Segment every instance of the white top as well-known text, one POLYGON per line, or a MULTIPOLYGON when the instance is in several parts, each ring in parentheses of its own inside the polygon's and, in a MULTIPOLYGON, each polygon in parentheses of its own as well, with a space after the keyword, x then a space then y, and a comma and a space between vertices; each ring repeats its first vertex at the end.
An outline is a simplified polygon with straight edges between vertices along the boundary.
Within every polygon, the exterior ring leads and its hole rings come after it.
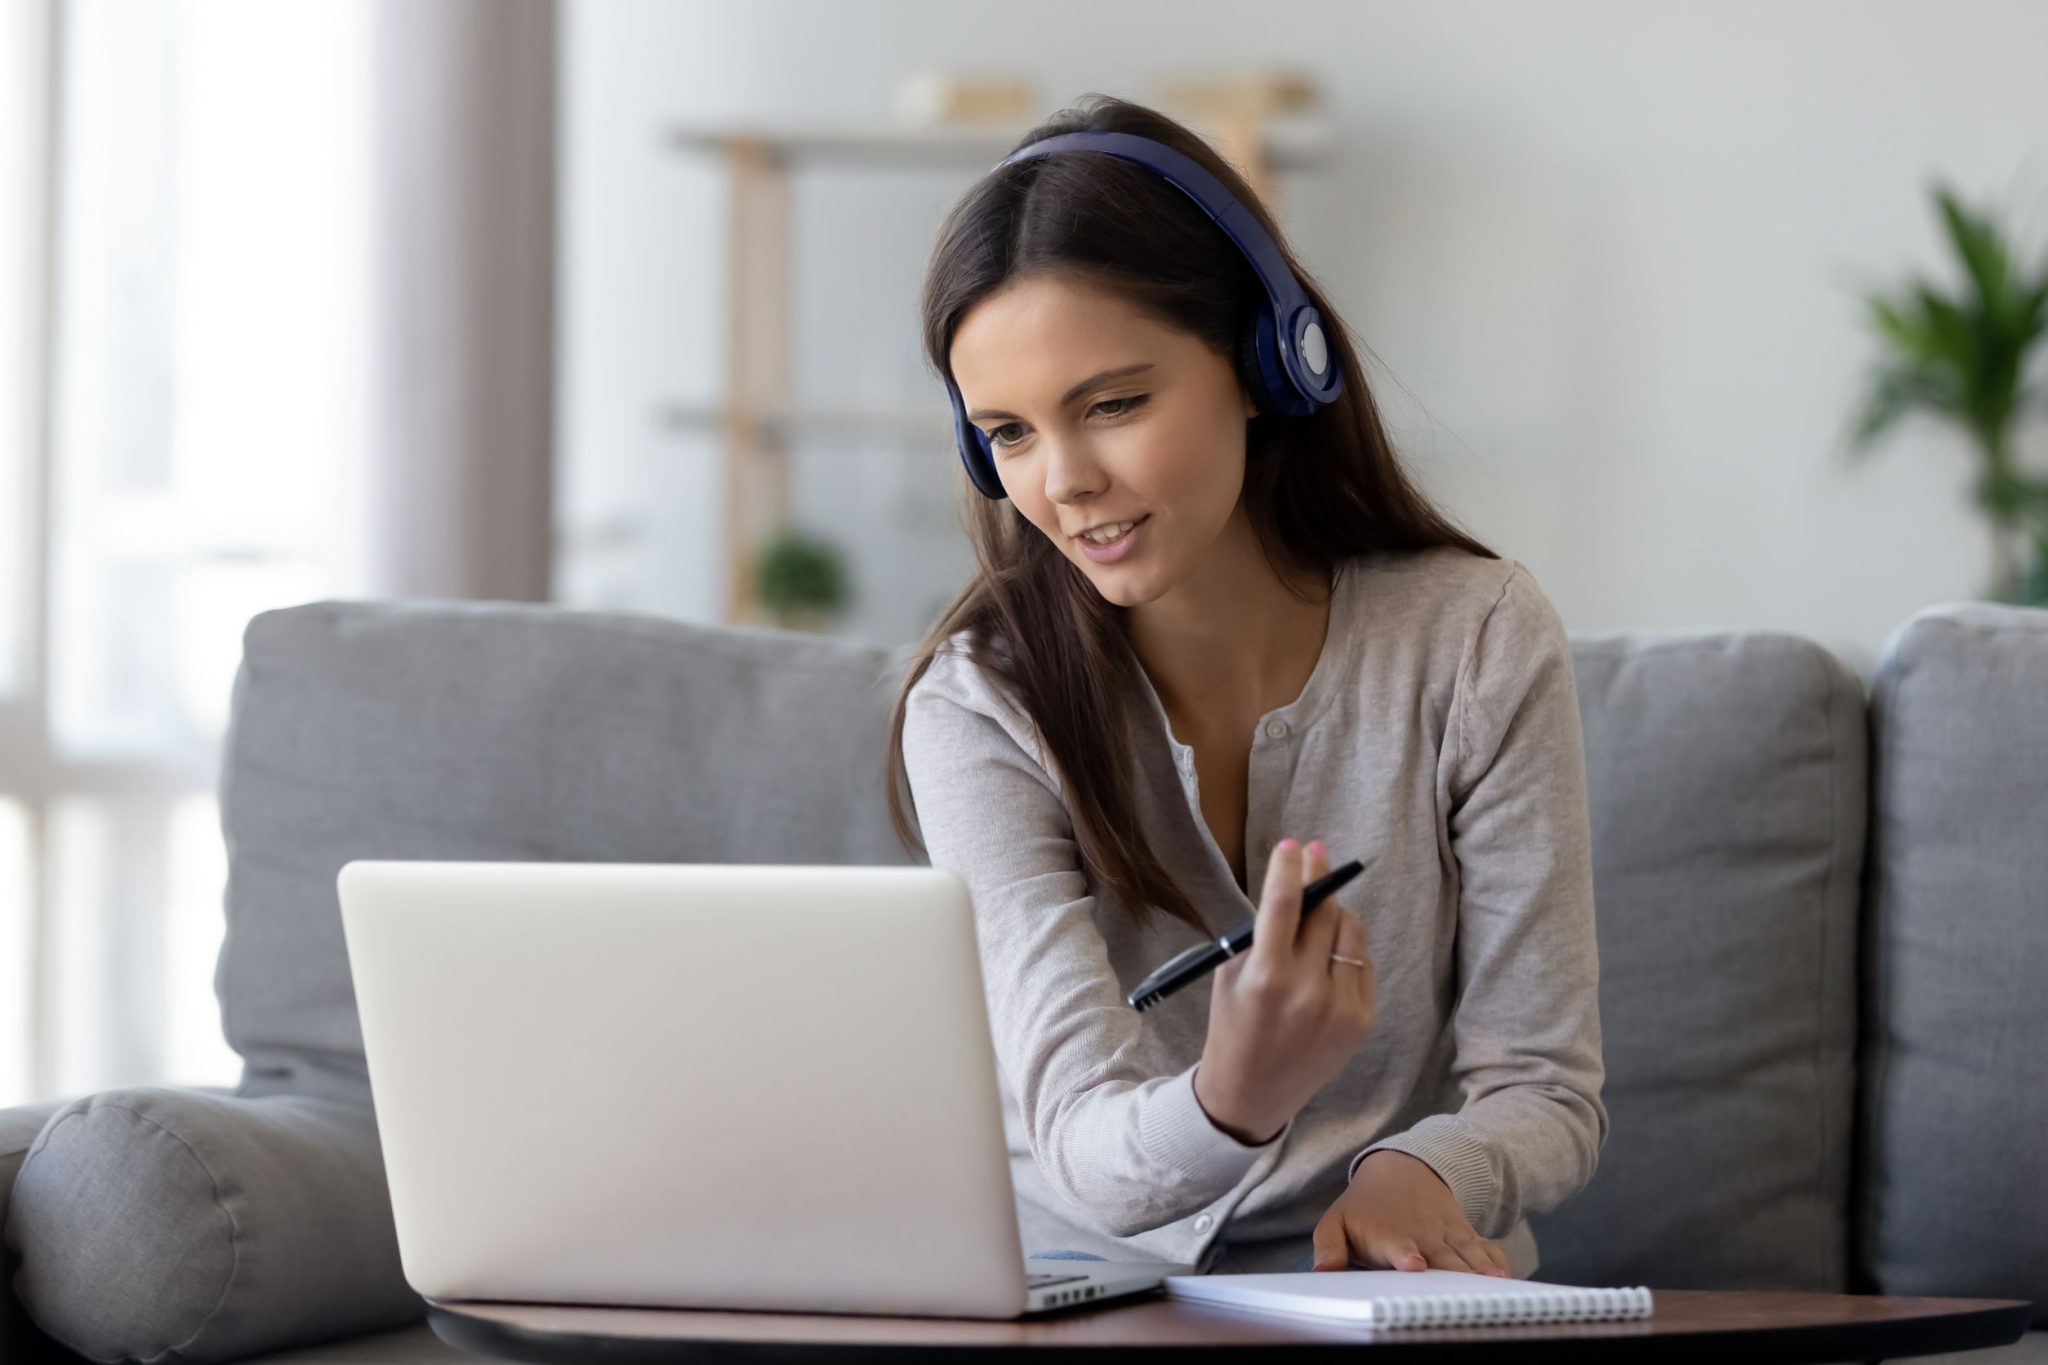
MULTIPOLYGON (((902 739, 906 770, 931 863, 961 875, 973 899, 1025 1250, 1067 1249, 1244 1271, 1302 1269, 1313 1229, 1366 1151, 1394 1147, 1426 1161, 1445 1181, 1479 1234, 1499 1240, 1518 1279, 1539 1264, 1525 1216, 1557 1207, 1590 1181, 1606 1138, 1590 834, 1582 735, 1567 635, 1559 615, 1523 565, 1446 546, 1362 556, 1340 567, 1325 646, 1301 697, 1260 717, 1251 739, 1245 844, 1248 886, 1262 888, 1270 848, 1280 837, 1325 838, 1332 863, 1375 860, 1335 898, 1367 919, 1376 990, 1374 1031, 1341 1071, 1271 1142, 1248 1147, 1211 1125, 1192 1093, 1211 993, 1197 983, 1140 1015, 1125 1003, 1126 990, 1199 935, 1162 912, 1143 930, 1083 872, 1060 782, 1019 705, 965 655, 964 633, 946 644, 908 698, 902 739)), ((1176 738, 1149 679, 1134 704, 1141 831, 1210 926, 1219 933, 1254 912, 1202 816, 1193 749, 1176 738)))

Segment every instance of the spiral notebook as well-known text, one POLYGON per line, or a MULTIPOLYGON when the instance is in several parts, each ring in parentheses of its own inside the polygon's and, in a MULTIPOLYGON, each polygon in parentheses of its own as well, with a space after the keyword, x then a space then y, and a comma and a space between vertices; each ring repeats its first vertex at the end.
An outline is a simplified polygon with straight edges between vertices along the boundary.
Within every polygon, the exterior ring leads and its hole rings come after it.
POLYGON ((1254 1310, 1392 1326, 1544 1323, 1646 1318, 1652 1315, 1651 1291, 1647 1287, 1597 1288, 1508 1279, 1471 1272, 1439 1270, 1356 1270, 1254 1274, 1177 1275, 1165 1277, 1166 1292, 1176 1297, 1254 1310))

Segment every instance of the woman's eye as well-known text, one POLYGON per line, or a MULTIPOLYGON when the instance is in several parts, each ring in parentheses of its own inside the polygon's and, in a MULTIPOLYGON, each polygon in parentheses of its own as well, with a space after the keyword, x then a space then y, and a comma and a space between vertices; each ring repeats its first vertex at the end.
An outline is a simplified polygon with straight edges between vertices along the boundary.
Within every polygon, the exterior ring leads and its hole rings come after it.
MULTIPOLYGON (((1103 400, 1095 405, 1094 411, 1101 413, 1106 417, 1117 418, 1127 415, 1145 403, 1149 397, 1146 393, 1127 397, 1103 400), (1121 405, 1114 411, 1104 411, 1114 405, 1121 405)), ((999 448, 1004 448, 1017 443, 1017 439, 1005 440, 1001 434, 1017 424, 1006 424, 986 433, 992 445, 999 448)))

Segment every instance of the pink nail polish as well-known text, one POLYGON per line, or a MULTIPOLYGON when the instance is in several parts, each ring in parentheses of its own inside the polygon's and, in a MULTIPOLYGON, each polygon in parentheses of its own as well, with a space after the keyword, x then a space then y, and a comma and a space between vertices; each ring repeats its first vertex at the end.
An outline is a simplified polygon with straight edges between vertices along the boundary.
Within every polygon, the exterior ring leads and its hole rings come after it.
POLYGON ((1278 842, 1277 848, 1291 852, 1297 848, 1297 842, 1292 838, 1283 838, 1278 842))

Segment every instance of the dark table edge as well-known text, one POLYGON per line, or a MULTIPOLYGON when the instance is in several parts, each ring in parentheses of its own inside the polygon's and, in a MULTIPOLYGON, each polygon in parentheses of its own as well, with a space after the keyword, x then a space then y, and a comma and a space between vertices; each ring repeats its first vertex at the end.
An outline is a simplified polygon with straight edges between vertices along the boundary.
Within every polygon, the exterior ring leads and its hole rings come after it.
POLYGON ((1634 1362, 1653 1349, 1660 1361, 1722 1365, 1732 1347, 1748 1365, 1807 1365, 1814 1362, 1883 1360, 1979 1349, 2016 1342, 2028 1330, 2033 1304, 2022 1302, 1902 1320, 1804 1325, 1750 1332, 1730 1331, 1528 1339, 1434 1341, 1411 1338, 1372 1341, 1171 1343, 1067 1346, 806 1342, 630 1337, 599 1333, 541 1331, 468 1315, 453 1307, 429 1302, 427 1317, 432 1330, 446 1343, 480 1355, 543 1365, 669 1365, 683 1361, 717 1361, 748 1365, 783 1365, 797 1359, 829 1359, 835 1365, 879 1365, 909 1357, 921 1365, 951 1365, 1040 1354, 1063 1362, 1120 1359, 1163 1352, 1199 1352, 1204 1362, 1265 1359, 1280 1351, 1292 1358, 1327 1357, 1369 1349, 1374 1361, 1443 1363, 1452 1349, 1462 1358, 1521 1363, 1634 1362))

